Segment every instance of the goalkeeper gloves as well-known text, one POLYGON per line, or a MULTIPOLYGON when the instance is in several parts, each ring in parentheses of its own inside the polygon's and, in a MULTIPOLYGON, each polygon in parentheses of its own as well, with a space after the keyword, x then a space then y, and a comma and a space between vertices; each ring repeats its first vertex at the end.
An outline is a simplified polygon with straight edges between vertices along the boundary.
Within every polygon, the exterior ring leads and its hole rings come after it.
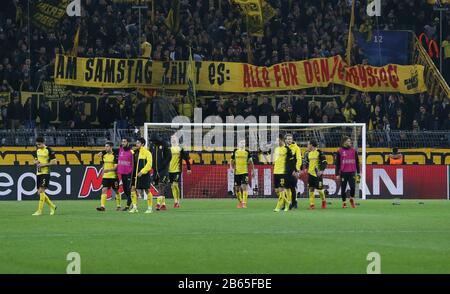
POLYGON ((355 180, 356 184, 359 184, 361 180, 361 179, 360 175, 355 175, 355 180))

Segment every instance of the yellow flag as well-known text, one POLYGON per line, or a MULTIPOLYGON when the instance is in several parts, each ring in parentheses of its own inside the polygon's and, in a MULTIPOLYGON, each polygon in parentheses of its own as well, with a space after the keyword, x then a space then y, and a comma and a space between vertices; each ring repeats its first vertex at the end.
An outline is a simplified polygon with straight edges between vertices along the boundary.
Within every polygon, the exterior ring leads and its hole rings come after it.
POLYGON ((186 75, 188 87, 187 92, 188 96, 194 103, 195 106, 196 104, 196 92, 195 65, 192 55, 192 51, 190 47, 189 49, 189 61, 187 67, 187 71, 186 75))
POLYGON ((69 55, 72 56, 77 56, 78 52, 79 37, 80 31, 80 26, 79 26, 76 33, 74 37, 74 43, 71 51, 69 55))
POLYGON ((346 61, 348 65, 351 65, 351 50, 353 46, 353 28, 355 20, 355 0, 353 0, 352 3, 351 17, 350 22, 348 35, 348 39, 346 53, 346 61))

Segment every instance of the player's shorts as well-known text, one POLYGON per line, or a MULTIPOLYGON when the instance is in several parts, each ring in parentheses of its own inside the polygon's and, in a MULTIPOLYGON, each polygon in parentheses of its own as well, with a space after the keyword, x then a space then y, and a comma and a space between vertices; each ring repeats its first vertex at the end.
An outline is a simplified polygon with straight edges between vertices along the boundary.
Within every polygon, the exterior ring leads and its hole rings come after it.
POLYGON ((102 184, 103 188, 111 188, 115 190, 118 190, 119 188, 119 180, 116 178, 103 178, 102 180, 102 184))
POLYGON ((234 185, 236 186, 247 185, 248 183, 248 174, 241 174, 239 175, 234 175, 234 185))
POLYGON ((312 188, 319 189, 319 190, 323 189, 323 179, 324 178, 320 177, 313 176, 309 174, 308 180, 308 184, 310 188, 312 188))
POLYGON ((154 185, 165 184, 169 183, 169 175, 165 174, 166 175, 155 175, 153 180, 154 184, 154 185))
POLYGON ((284 174, 274 174, 274 188, 285 188, 286 186, 286 175, 284 174))
POLYGON ((147 190, 150 188, 151 182, 151 177, 149 173, 145 174, 144 174, 139 177, 136 178, 136 176, 132 177, 131 181, 131 186, 137 188, 135 189, 143 190, 147 190))
POLYGON ((169 173, 169 181, 170 183, 179 182, 181 178, 181 172, 175 172, 173 173, 169 173))
POLYGON ((297 177, 293 176, 292 177, 292 173, 290 173, 286 175, 286 188, 295 188, 297 187, 297 183, 298 181, 297 177))
POLYGON ((41 175, 37 175, 36 180, 37 188, 48 188, 50 178, 50 174, 39 174, 41 175))

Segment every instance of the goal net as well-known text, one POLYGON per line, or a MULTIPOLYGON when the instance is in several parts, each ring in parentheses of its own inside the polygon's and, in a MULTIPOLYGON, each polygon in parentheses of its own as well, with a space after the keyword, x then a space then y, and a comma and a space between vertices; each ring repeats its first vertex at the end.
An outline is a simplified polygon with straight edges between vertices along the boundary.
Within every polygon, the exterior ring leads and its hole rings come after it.
MULTIPOLYGON (((308 140, 315 139, 318 143, 318 147, 324 152, 328 164, 323 174, 323 183, 329 197, 340 197, 340 183, 336 182, 335 167, 335 156, 344 135, 352 138, 353 144, 358 152, 361 171, 361 183, 357 187, 356 197, 366 198, 365 189, 361 189, 364 185, 366 178, 366 152, 366 124, 280 124, 258 123, 144 123, 144 137, 147 142, 147 148, 150 143, 150 139, 156 134, 170 145, 173 138, 177 140, 179 144, 190 156, 191 168, 191 174, 187 173, 186 163, 183 162, 180 184, 182 198, 234 198, 234 172, 230 165, 231 157, 239 142, 245 140, 246 148, 250 153, 255 166, 254 173, 249 173, 249 198, 265 198, 276 197, 273 186, 273 154, 277 138, 281 135, 292 134, 295 142, 299 145, 303 158, 308 140)), ((307 197, 307 175, 303 174, 297 181, 297 197, 307 197)), ((170 196, 171 191, 162 191, 165 195, 170 196)))

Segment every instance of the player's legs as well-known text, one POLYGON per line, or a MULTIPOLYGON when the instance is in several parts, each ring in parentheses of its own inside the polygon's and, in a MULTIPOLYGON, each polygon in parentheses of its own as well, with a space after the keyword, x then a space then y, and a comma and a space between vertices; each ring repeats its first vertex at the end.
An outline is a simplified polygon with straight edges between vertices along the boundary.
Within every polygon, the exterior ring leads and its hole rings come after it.
POLYGON ((318 177, 317 190, 318 188, 319 195, 321 199, 322 204, 321 208, 324 209, 326 208, 326 198, 325 191, 323 185, 323 179, 322 177, 318 177))
POLYGON ((179 208, 179 203, 181 196, 180 188, 179 183, 180 173, 170 173, 169 176, 169 180, 171 185, 171 189, 174 200, 174 208, 179 208))
POLYGON ((248 198, 248 184, 242 184, 240 187, 241 192, 242 196, 242 208, 247 208, 248 198))
POLYGON ((354 200, 356 187, 355 178, 355 174, 352 173, 349 177, 348 180, 350 188, 350 201, 352 208, 355 208, 355 204, 354 200))
POLYGON ((52 215, 55 213, 56 205, 55 206, 47 195, 46 196, 45 190, 47 189, 49 181, 50 176, 48 175, 38 175, 37 178, 37 183, 39 198, 38 208, 36 212, 32 215, 37 216, 38 216, 42 214, 44 203, 45 203, 49 206, 50 210, 50 215, 52 215))
MULTIPOLYGON (((109 188, 109 185, 103 185, 101 192, 101 196, 100 207, 97 208, 98 211, 105 211, 105 207, 107 198, 107 192, 109 188)), ((103 184, 107 184, 108 183, 104 180, 103 179, 103 184)))
POLYGON ((342 174, 341 181, 341 194, 342 204, 345 209, 346 206, 346 190, 348 182, 348 175, 346 174, 342 174))
POLYGON ((288 203, 286 207, 287 199, 287 198, 285 186, 286 185, 285 180, 286 180, 285 175, 279 174, 275 174, 274 177, 275 190, 278 196, 278 199, 277 204, 274 210, 275 212, 279 212, 284 203, 285 207, 285 210, 287 210, 289 206, 289 204, 288 203))
POLYGON ((112 185, 112 190, 114 190, 115 194, 116 206, 116 210, 119 211, 121 210, 121 195, 119 191, 119 183, 118 179, 114 179, 112 185))
POLYGON ((131 189, 131 195, 132 205, 129 211, 130 213, 134 213, 138 212, 137 201, 138 197, 137 194, 137 190, 135 186, 132 186, 131 189))
POLYGON ((122 181, 123 191, 127 199, 127 203, 125 208, 124 209, 124 210, 128 210, 131 206, 132 205, 131 188, 131 175, 129 174, 125 174, 123 175, 122 176, 122 181))

